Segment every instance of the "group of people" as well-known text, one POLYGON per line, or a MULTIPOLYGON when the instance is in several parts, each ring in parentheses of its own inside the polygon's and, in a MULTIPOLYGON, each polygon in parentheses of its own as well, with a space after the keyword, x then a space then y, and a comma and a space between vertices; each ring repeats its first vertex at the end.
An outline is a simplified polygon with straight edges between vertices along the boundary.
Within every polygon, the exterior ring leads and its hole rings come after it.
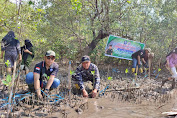
MULTIPOLYGON (((56 55, 54 51, 50 50, 47 51, 44 56, 44 60, 36 64, 33 72, 29 72, 29 69, 30 63, 34 57, 34 51, 33 46, 30 40, 26 39, 25 41, 25 45, 24 46, 20 48, 20 43, 15 37, 15 35, 13 31, 9 31, 7 35, 2 39, 1 46, 1 58, 3 58, 3 54, 5 63, 8 59, 10 63, 8 66, 6 64, 7 72, 9 75, 13 69, 14 63, 18 59, 20 63, 22 71, 23 70, 25 70, 26 78, 26 82, 28 85, 30 91, 33 91, 37 93, 37 97, 42 100, 43 96, 44 95, 40 92, 42 88, 46 94, 48 94, 50 90, 56 88, 60 85, 60 81, 58 77, 57 79, 57 74, 59 70, 59 66, 55 61, 55 57, 56 55)), ((97 94, 100 88, 100 77, 98 68, 95 64, 91 63, 90 57, 86 55, 81 58, 81 64, 77 67, 75 72, 72 76, 72 85, 73 85, 72 89, 73 93, 76 93, 81 94, 85 97, 89 97, 90 96, 94 98, 97 94)), ((142 73, 143 72, 142 65, 146 68, 148 68, 148 60, 151 54, 152 57, 151 49, 149 48, 145 48, 144 50, 140 50, 132 54, 132 61, 133 59, 132 68, 132 73, 137 73, 136 67, 138 66, 140 73, 142 73)), ((176 67, 177 65, 177 48, 171 52, 167 57, 166 59, 167 61, 166 65, 168 69, 172 72, 172 76, 166 80, 165 80, 161 83, 163 84, 167 81, 173 79, 177 79, 176 67)), ((107 51, 108 54, 112 54, 112 44, 109 49, 107 51)))

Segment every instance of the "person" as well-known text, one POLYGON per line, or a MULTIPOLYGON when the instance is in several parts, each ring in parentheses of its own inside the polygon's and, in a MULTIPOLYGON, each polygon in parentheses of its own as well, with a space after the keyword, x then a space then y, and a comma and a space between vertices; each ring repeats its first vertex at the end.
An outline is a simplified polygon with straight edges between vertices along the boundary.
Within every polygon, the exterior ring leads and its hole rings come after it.
POLYGON ((7 74, 11 74, 12 71, 14 66, 14 62, 17 61, 17 57, 19 62, 22 60, 20 45, 20 43, 15 37, 15 35, 13 31, 9 31, 7 35, 2 39, 1 46, 1 59, 3 59, 3 54, 4 56, 4 60, 5 62, 9 62, 9 64, 5 64, 6 68, 6 70, 7 74), (5 56, 4 54, 5 51, 5 56), (19 55, 19 59, 18 57, 19 55))
POLYGON ((44 89, 44 91, 47 95, 48 94, 50 89, 53 89, 58 87, 60 83, 60 80, 56 78, 59 68, 58 64, 55 61, 55 52, 51 50, 48 50, 45 55, 44 57, 44 61, 39 62, 41 63, 36 64, 34 68, 34 72, 29 72, 26 76, 26 83, 28 84, 30 92, 35 90, 39 99, 42 99, 43 97, 43 95, 41 93, 41 89, 44 89))
POLYGON ((112 55, 113 49, 112 50, 112 45, 109 45, 109 47, 106 51, 106 54, 111 55, 112 55))
POLYGON ((86 55, 82 57, 81 62, 81 63, 77 68, 75 72, 72 76, 72 82, 74 86, 73 89, 75 88, 82 93, 83 97, 88 97, 88 93, 90 93, 91 97, 96 97, 98 90, 99 92, 100 84, 100 78, 99 71, 96 65, 92 63, 91 64, 90 57, 86 55))
POLYGON ((174 49, 174 50, 169 53, 166 57, 166 67, 170 72, 172 75, 172 76, 162 81, 162 83, 161 87, 168 81, 172 80, 172 84, 171 88, 172 90, 175 86, 175 82, 177 79, 177 74, 176 70, 177 64, 177 48, 174 49))
POLYGON ((142 65, 141 62, 142 61, 144 67, 147 68, 148 68, 148 53, 152 52, 151 51, 151 49, 149 48, 145 48, 144 50, 140 50, 132 54, 132 58, 133 62, 132 67, 132 73, 137 73, 136 67, 138 64, 138 66, 140 73, 143 73, 143 70, 141 66, 142 65))
POLYGON ((34 57, 34 53, 33 46, 30 40, 26 39, 25 41, 25 45, 21 47, 22 57, 21 69, 24 70, 25 70, 25 74, 27 74, 29 71, 29 66, 32 61, 32 60, 34 57))

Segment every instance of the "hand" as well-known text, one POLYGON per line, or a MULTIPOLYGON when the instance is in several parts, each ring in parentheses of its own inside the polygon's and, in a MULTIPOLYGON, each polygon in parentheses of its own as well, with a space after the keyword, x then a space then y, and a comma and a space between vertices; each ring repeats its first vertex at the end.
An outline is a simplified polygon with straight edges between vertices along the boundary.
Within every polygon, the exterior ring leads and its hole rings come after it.
POLYGON ((40 94, 42 93, 38 94, 37 95, 38 99, 42 100, 43 98, 44 97, 40 94))
POLYGON ((97 93, 97 89, 94 89, 92 92, 92 98, 96 97, 97 93))
POLYGON ((83 97, 88 97, 88 94, 86 90, 84 89, 82 91, 83 93, 83 97))
POLYGON ((30 51, 27 49, 25 49, 24 52, 28 53, 30 51))
POLYGON ((45 89, 43 95, 45 96, 49 94, 49 90, 47 89, 45 89), (44 95, 44 93, 45 93, 45 94, 44 95))
POLYGON ((19 57, 19 63, 22 59, 22 56, 20 54, 19 57))

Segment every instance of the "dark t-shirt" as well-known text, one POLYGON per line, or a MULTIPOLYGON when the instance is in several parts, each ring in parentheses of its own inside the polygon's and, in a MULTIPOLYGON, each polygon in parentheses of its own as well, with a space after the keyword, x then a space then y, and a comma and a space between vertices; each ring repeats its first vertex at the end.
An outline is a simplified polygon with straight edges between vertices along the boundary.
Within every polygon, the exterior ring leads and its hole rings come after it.
POLYGON ((113 49, 108 49, 106 52, 106 54, 111 55, 111 54, 113 51, 113 49))
POLYGON ((145 50, 140 50, 132 54, 132 58, 136 58, 136 60, 139 54, 140 58, 144 58, 145 56, 145 50))
POLYGON ((55 62, 50 66, 48 70, 46 69, 45 62, 43 61, 35 65, 34 70, 34 72, 40 74, 40 80, 42 76, 42 74, 43 74, 45 73, 42 73, 42 71, 46 73, 45 74, 47 74, 47 76, 54 75, 56 78, 59 69, 57 68, 59 67, 57 63, 55 62), (43 70, 44 68, 44 71, 43 70))

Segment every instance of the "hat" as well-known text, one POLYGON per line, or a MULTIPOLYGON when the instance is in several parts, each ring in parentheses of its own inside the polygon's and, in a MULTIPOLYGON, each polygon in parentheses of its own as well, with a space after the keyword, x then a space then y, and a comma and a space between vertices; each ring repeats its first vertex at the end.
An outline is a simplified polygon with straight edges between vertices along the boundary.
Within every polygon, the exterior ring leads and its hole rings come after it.
POLYGON ((55 52, 51 50, 48 50, 45 55, 46 56, 55 56, 55 52))
POLYGON ((26 39, 25 42, 25 44, 30 43, 32 42, 28 39, 26 39))
POLYGON ((145 50, 147 50, 150 54, 151 50, 150 48, 149 48, 145 48, 145 50))
POLYGON ((82 57, 81 62, 86 62, 90 61, 90 57, 86 55, 82 57))

